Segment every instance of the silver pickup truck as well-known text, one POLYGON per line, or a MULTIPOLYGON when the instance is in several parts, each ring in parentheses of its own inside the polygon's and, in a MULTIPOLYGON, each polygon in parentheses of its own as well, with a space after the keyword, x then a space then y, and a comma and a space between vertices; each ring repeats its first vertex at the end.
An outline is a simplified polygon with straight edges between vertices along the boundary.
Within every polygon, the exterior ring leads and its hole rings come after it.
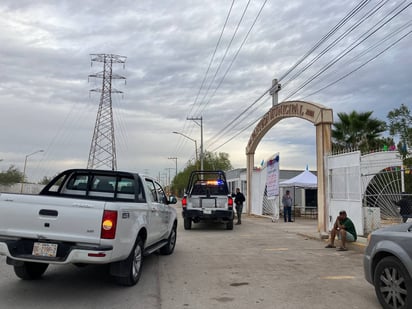
POLYGON ((233 206, 233 201, 232 197, 229 193, 224 171, 193 171, 190 176, 187 188, 183 198, 182 199, 182 215, 184 219, 184 227, 186 230, 190 230, 193 222, 197 223, 203 221, 215 221, 224 222, 226 225, 226 229, 231 230, 233 229, 233 221, 234 217, 233 206))
POLYGON ((43 275, 49 264, 64 264, 71 263, 76 265, 95 264, 109 264, 109 272, 119 284, 129 286, 136 284, 141 276, 143 256, 156 251, 166 255, 173 253, 176 242, 177 218, 175 208, 169 205, 177 202, 175 197, 168 198, 160 185, 152 178, 128 172, 82 169, 72 169, 63 172, 54 178, 38 195, 0 194, 0 255, 7 256, 7 263, 14 266, 15 274, 22 279, 37 279, 43 275))

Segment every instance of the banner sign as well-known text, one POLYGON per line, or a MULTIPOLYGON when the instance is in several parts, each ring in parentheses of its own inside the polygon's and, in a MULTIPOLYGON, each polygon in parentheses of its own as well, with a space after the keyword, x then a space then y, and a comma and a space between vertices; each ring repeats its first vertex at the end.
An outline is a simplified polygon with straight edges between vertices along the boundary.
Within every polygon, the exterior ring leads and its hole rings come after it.
POLYGON ((267 190, 267 197, 269 198, 273 198, 277 196, 279 196, 279 154, 275 154, 274 158, 268 161, 267 164, 267 178, 266 182, 267 190))

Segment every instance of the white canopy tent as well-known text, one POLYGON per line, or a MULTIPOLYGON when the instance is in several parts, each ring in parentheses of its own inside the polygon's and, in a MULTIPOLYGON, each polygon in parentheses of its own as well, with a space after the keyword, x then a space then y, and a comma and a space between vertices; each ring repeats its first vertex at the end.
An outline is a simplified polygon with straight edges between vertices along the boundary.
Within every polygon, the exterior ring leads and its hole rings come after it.
MULTIPOLYGON (((307 189, 317 189, 317 176, 312 173, 308 170, 307 169, 303 171, 303 172, 296 176, 290 179, 283 181, 279 183, 279 186, 284 188, 287 187, 293 187, 293 196, 296 197, 296 188, 307 189)), ((294 220, 296 216, 296 201, 294 197, 293 213, 292 213, 294 220)), ((305 211, 306 213, 306 208, 305 211)))
POLYGON ((317 188, 317 176, 305 169, 302 173, 290 179, 280 182, 279 185, 281 187, 292 187, 313 188, 317 188))

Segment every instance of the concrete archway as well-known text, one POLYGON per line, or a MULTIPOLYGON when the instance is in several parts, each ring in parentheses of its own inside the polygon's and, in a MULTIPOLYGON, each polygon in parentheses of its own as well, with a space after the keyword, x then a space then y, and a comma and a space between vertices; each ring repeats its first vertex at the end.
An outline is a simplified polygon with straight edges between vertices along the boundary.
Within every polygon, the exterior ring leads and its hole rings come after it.
POLYGON ((304 119, 312 123, 316 126, 316 151, 317 163, 318 185, 318 232, 327 232, 326 193, 326 186, 325 155, 331 152, 331 126, 333 122, 333 114, 332 110, 321 105, 303 101, 287 101, 275 105, 265 114, 255 128, 251 135, 246 148, 247 164, 247 203, 248 207, 247 211, 250 215, 250 208, 252 197, 251 187, 252 173, 254 165, 254 155, 257 147, 261 140, 270 129, 277 124, 280 120, 293 117, 304 119))

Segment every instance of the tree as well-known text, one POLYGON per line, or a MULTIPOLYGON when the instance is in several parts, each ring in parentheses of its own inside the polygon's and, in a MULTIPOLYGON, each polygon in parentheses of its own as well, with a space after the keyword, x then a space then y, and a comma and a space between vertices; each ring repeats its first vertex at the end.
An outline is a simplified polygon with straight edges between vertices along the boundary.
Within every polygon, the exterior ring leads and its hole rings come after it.
POLYGON ((389 134, 394 137, 399 135, 400 141, 398 147, 400 153, 403 159, 407 158, 409 153, 412 146, 412 116, 408 107, 403 104, 401 104, 400 108, 396 108, 389 112, 387 116, 389 123, 389 134))
POLYGON ((0 174, 0 184, 3 185, 10 185, 24 181, 23 180, 23 173, 18 170, 14 165, 11 165, 7 171, 2 171, 0 174))
MULTIPOLYGON (((208 152, 204 152, 204 170, 220 170, 227 171, 233 168, 232 167, 229 157, 229 154, 225 153, 217 153, 219 154, 208 152)), ((183 193, 188 182, 189 178, 191 172, 198 169, 197 166, 201 166, 197 162, 191 163, 193 162, 188 162, 184 170, 176 175, 172 181, 171 190, 175 195, 181 196, 183 193)))
POLYGON ((375 147, 379 144, 378 142, 381 134, 385 131, 387 127, 385 122, 371 117, 372 111, 360 113, 353 111, 349 114, 345 113, 338 113, 339 121, 333 124, 332 134, 333 144, 334 148, 338 150, 349 149, 358 149, 362 152, 367 152, 376 149, 375 147))
POLYGON ((215 154, 217 153, 206 152, 204 155, 204 170, 221 170, 226 171, 232 169, 232 166, 229 159, 229 154, 227 153, 221 153, 215 154))

